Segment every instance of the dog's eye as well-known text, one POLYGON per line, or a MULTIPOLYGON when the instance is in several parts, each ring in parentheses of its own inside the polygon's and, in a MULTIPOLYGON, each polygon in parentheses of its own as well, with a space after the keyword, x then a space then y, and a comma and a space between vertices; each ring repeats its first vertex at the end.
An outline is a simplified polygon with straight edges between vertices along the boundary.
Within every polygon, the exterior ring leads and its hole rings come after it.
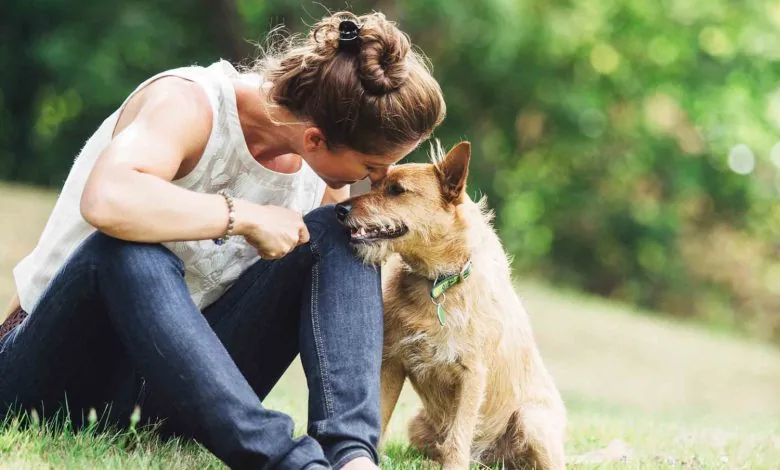
POLYGON ((394 184, 390 184, 387 188, 387 193, 392 196, 397 196, 406 192, 405 188, 404 188, 400 185, 397 183, 392 183, 394 184))

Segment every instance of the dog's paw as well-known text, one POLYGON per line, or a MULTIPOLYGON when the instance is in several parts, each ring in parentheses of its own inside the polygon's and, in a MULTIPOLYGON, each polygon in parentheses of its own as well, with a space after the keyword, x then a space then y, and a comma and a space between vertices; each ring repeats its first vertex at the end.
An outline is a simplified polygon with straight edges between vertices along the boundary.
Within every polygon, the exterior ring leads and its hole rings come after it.
POLYGON ((468 470, 470 462, 469 455, 461 451, 455 447, 444 444, 445 445, 439 445, 437 450, 441 458, 442 466, 444 470, 468 470))

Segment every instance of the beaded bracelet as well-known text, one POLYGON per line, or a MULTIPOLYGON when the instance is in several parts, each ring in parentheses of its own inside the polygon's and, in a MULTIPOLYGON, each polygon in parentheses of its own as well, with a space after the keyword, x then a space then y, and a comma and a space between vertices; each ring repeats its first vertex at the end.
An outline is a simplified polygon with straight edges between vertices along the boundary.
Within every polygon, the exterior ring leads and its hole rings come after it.
POLYGON ((228 208, 228 223, 227 228, 224 235, 221 237, 213 240, 216 245, 221 245, 225 243, 233 234, 235 220, 234 201, 233 197, 229 194, 227 190, 223 189, 216 194, 223 196, 227 204, 228 208))

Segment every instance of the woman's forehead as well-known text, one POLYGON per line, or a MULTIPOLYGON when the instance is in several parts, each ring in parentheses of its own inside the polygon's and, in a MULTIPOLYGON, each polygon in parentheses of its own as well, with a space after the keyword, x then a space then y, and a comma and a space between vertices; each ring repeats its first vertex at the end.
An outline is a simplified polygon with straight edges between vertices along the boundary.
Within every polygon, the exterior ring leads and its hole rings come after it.
POLYGON ((414 150, 419 145, 419 141, 415 143, 397 148, 385 154, 379 155, 359 154, 364 162, 367 164, 377 166, 388 166, 398 162, 404 158, 414 150))

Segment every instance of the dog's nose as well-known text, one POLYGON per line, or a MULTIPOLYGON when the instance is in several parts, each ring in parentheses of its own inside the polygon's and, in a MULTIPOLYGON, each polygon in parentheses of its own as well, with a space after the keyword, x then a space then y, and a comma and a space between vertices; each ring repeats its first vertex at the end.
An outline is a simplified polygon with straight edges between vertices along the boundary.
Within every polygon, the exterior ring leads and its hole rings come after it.
POLYGON ((337 217, 340 221, 344 221, 350 212, 352 208, 351 204, 347 202, 336 204, 335 208, 337 217))

